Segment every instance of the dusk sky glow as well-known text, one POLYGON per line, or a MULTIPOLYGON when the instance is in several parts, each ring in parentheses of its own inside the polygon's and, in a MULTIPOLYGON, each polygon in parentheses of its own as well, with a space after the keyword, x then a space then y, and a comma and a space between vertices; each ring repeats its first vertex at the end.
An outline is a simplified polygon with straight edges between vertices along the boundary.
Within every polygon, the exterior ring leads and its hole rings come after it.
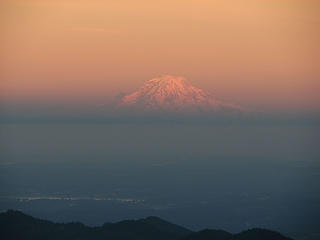
POLYGON ((147 80, 165 74, 183 76, 193 84, 220 97, 243 105, 276 110, 282 109, 319 111, 320 107, 319 89, 320 85, 320 52, 319 48, 320 36, 320 2, 313 0, 274 0, 200 1, 147 1, 143 0, 133 1, 66 0, 62 1, 36 0, 5 0, 0 3, 1 19, 0 29, 1 33, 1 75, 0 96, 6 105, 61 102, 76 103, 99 104, 120 93, 134 91, 147 80))
POLYGON ((216 239, 233 240, 244 239, 319 240, 320 230, 320 0, 39 0, 0 0, 0 239, 78 239, 157 240, 216 239), (60 225, 36 219, 49 220, 60 225))

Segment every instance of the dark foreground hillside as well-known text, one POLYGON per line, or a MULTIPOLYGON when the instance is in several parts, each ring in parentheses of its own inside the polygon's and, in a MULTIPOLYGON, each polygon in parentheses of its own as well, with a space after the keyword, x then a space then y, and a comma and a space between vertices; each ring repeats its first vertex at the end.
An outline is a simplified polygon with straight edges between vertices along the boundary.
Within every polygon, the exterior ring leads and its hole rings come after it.
POLYGON ((106 223, 102 226, 98 227, 89 227, 77 222, 63 224, 39 219, 29 216, 19 211, 9 210, 4 213, 0 213, 0 239, 7 240, 41 240, 45 239, 50 240, 98 240, 102 239, 119 240, 204 240, 290 240, 290 238, 285 237, 278 233, 273 231, 262 229, 251 229, 237 234, 233 234, 220 230, 205 230, 197 232, 193 232, 185 228, 165 221, 156 217, 150 217, 138 220, 127 220, 115 223, 106 223))

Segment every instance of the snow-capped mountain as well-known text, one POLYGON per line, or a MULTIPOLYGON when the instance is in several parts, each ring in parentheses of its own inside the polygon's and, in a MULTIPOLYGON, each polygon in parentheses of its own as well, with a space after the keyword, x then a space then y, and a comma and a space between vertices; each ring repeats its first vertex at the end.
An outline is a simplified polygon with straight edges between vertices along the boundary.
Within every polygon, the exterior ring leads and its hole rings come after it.
POLYGON ((190 84, 185 78, 168 75, 165 75, 158 78, 154 78, 146 82, 136 91, 120 98, 117 102, 117 107, 125 107, 149 110, 183 111, 218 111, 222 110, 233 111, 240 111, 243 109, 236 105, 228 103, 218 100, 208 93, 190 84))

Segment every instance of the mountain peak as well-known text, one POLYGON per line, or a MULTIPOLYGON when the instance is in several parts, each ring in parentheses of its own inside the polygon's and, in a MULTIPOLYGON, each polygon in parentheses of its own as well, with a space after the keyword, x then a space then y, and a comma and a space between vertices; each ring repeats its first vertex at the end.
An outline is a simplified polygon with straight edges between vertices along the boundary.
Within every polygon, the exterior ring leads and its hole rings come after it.
POLYGON ((205 111, 205 112, 225 109, 232 110, 241 110, 237 106, 219 101, 210 94, 201 89, 194 86, 187 81, 184 77, 168 75, 164 75, 147 81, 138 89, 138 90, 122 97, 118 103, 118 106, 150 110, 182 111, 205 111))
POLYGON ((157 78, 153 78, 147 81, 146 84, 152 84, 159 85, 163 87, 165 86, 178 87, 182 87, 182 88, 187 86, 190 85, 187 80, 183 77, 179 76, 166 75, 162 75, 162 76, 157 78))

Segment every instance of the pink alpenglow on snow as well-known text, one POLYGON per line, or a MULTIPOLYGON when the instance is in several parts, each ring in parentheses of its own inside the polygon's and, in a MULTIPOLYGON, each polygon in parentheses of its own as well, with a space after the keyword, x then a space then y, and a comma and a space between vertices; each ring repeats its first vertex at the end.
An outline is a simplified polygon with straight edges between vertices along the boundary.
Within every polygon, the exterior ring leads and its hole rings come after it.
POLYGON ((200 111, 204 112, 227 111, 244 111, 244 108, 241 107, 234 104, 227 103, 216 99, 213 95, 208 93, 203 90, 192 85, 184 78, 170 75, 163 75, 163 76, 146 81, 138 90, 122 97, 117 103, 118 107, 134 108, 141 109, 158 111, 156 110, 174 111, 188 111, 195 112, 200 111))

